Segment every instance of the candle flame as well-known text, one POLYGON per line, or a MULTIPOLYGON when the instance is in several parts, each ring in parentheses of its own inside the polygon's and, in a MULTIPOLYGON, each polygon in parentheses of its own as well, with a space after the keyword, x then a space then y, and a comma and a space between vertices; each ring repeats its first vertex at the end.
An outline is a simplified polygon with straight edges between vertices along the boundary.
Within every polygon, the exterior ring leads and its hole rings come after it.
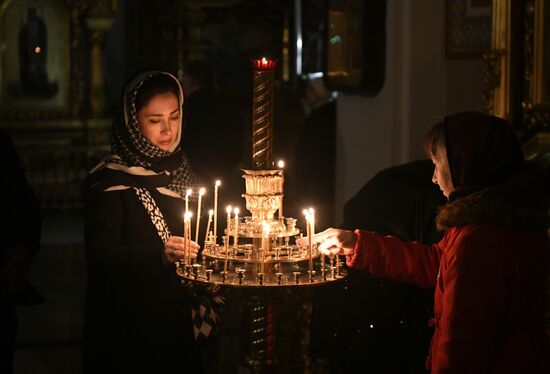
POLYGON ((231 213, 232 208, 230 205, 226 207, 226 211, 228 215, 229 214, 231 213))
POLYGON ((277 164, 279 168, 282 168, 280 169, 284 168, 285 164, 284 160, 279 160, 277 164))
POLYGON ((190 188, 186 190, 186 196, 188 196, 192 195, 192 189, 190 188))
POLYGON ((220 180, 216 180, 215 182, 215 186, 219 186, 218 187, 221 185, 221 181, 220 180))
POLYGON ((186 221, 190 220, 192 216, 192 212, 191 211, 187 211, 186 213, 185 211, 184 218, 186 221))
POLYGON ((309 213, 312 215, 316 214, 315 213, 314 209, 310 207, 309 209, 309 213))
POLYGON ((203 186, 201 189, 200 187, 199 194, 200 196, 204 195, 206 190, 205 189, 203 186))
POLYGON ((240 211, 238 207, 235 207, 233 211, 235 215, 238 215, 240 211))
POLYGON ((267 59, 264 57, 262 57, 262 64, 267 64, 267 59))
POLYGON ((210 209, 209 212, 209 216, 212 216, 214 212, 213 209, 210 209))

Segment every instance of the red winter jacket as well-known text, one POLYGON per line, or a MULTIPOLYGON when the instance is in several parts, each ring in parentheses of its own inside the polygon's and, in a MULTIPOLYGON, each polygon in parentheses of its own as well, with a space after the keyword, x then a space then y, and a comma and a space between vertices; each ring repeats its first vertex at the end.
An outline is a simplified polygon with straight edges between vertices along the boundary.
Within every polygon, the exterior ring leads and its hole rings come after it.
MULTIPOLYGON (((432 321, 435 328, 427 364, 433 373, 550 373, 548 339, 543 328, 547 286, 549 251, 544 208, 538 210, 538 215, 515 200, 511 206, 509 195, 499 186, 490 188, 448 204, 438 215, 438 224, 446 230, 444 238, 438 244, 426 245, 415 242, 405 243, 394 237, 383 237, 375 233, 357 230, 358 240, 353 255, 347 258, 348 267, 370 271, 373 275, 411 283, 424 287, 435 287, 435 317, 432 321)), ((512 192, 519 185, 512 182, 512 192)), ((517 201, 518 190, 513 195, 517 201)))

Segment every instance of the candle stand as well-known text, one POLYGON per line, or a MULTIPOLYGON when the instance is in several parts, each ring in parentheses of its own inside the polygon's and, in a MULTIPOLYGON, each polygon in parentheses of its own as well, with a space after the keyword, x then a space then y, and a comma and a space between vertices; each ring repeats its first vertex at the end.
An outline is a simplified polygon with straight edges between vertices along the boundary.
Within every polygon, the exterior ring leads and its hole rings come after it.
POLYGON ((246 208, 252 215, 229 220, 222 243, 217 243, 215 237, 207 236, 200 260, 194 264, 182 262, 177 267, 177 274, 185 280, 205 285, 218 285, 223 287, 240 288, 247 299, 249 330, 245 335, 248 341, 243 363, 256 373, 269 371, 276 363, 274 358, 273 317, 271 301, 278 299, 272 297, 278 290, 320 286, 343 279, 348 274, 339 262, 321 261, 321 255, 315 246, 297 246, 295 240, 300 234, 296 219, 281 216, 280 211, 283 201, 284 174, 282 169, 271 169, 271 141, 273 81, 274 61, 262 59, 253 61, 254 74, 253 111, 253 160, 254 170, 244 170, 245 192, 246 208), (234 237, 239 239, 236 244, 234 237))

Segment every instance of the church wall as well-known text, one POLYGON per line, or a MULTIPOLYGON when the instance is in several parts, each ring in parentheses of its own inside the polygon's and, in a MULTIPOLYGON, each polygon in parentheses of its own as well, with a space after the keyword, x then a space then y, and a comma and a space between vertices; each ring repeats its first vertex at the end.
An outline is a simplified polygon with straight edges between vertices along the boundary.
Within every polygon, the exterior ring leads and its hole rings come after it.
POLYGON ((424 157, 422 146, 423 135, 432 125, 446 114, 464 110, 483 110, 482 91, 482 59, 458 60, 448 60, 445 56, 445 6, 442 0, 388 0, 386 44, 386 72, 385 85, 377 95, 372 97, 341 94, 338 100, 337 133, 336 223, 341 222, 343 205, 371 178, 381 169, 424 157))

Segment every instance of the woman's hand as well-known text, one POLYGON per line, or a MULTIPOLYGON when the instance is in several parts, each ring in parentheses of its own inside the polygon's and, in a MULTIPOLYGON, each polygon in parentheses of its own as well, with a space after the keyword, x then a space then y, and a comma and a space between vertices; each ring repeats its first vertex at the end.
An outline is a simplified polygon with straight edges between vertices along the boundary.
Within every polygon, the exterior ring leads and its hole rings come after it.
MULTIPOLYGON (((318 250, 322 253, 329 256, 338 255, 351 255, 355 247, 357 240, 357 235, 353 231, 330 228, 322 232, 312 236, 312 245, 319 243, 318 250)), ((297 240, 297 245, 305 247, 309 244, 308 237, 304 237, 297 240)))
MULTIPOLYGON (((171 236, 168 240, 164 245, 164 252, 167 259, 171 262, 175 262, 186 257, 187 256, 186 247, 187 240, 185 238, 177 236, 171 236)), ((190 245, 191 260, 197 257, 198 249, 201 247, 193 241, 189 241, 190 245)))

